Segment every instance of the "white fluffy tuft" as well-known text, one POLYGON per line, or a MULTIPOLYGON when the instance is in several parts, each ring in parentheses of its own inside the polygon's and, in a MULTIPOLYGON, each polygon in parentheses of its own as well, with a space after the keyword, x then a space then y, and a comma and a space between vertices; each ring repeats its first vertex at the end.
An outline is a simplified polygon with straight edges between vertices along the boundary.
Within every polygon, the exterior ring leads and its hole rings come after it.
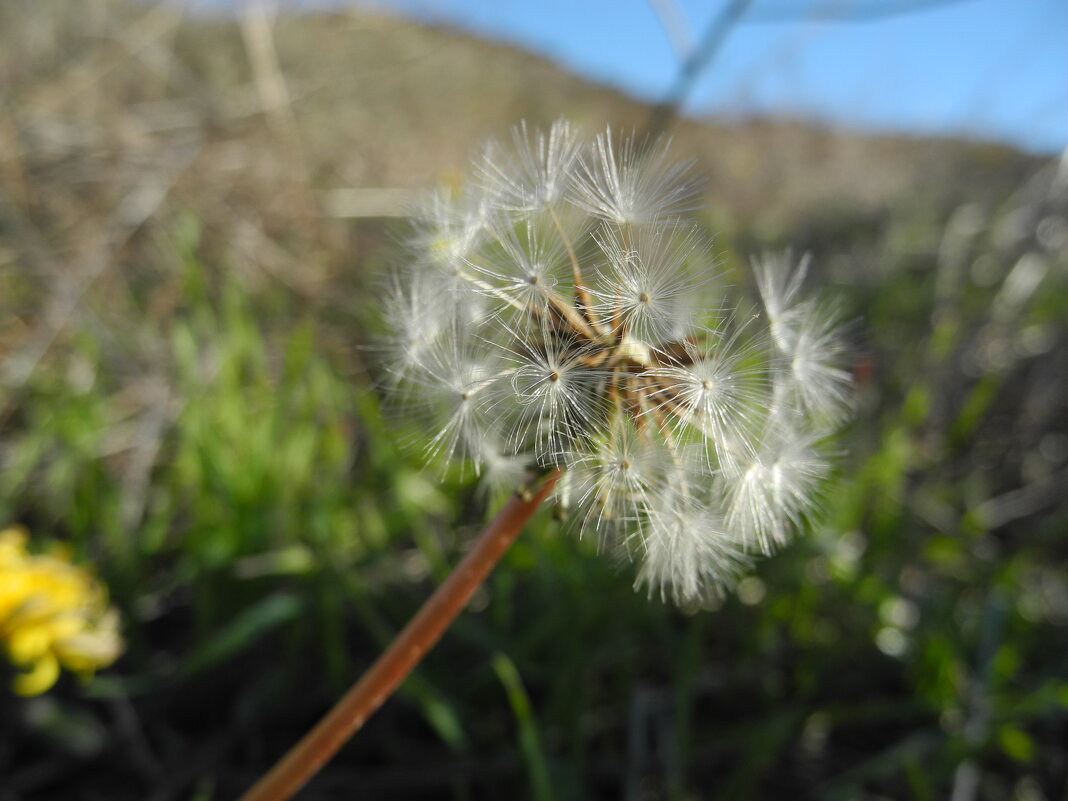
POLYGON ((527 470, 564 469, 554 497, 581 530, 642 562, 635 583, 653 595, 684 605, 701 604, 728 588, 756 552, 767 553, 787 540, 811 511, 829 466, 820 443, 849 416, 850 378, 842 366, 843 345, 834 310, 802 297, 809 259, 767 254, 752 264, 767 316, 744 317, 734 314, 715 281, 717 260, 706 235, 677 217, 691 205, 695 187, 687 165, 670 161, 666 143, 644 145, 606 133, 584 142, 570 125, 560 121, 545 132, 518 126, 510 147, 491 145, 477 165, 477 179, 459 192, 438 192, 417 212, 407 266, 395 276, 383 306, 390 330, 386 340, 391 391, 427 422, 426 449, 433 459, 465 459, 492 488, 515 486, 527 470))

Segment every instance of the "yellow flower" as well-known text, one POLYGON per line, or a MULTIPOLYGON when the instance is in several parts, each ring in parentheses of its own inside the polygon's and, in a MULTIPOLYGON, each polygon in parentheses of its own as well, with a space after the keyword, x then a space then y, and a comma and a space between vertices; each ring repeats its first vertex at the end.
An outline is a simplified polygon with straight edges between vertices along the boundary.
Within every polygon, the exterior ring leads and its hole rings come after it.
POLYGON ((122 648, 117 611, 108 607, 106 589, 90 572, 71 563, 69 553, 60 547, 47 554, 32 554, 28 551, 25 531, 11 528, 0 531, 0 646, 20 672, 13 681, 14 690, 23 696, 43 693, 54 684, 62 667, 85 676, 115 661, 122 648))

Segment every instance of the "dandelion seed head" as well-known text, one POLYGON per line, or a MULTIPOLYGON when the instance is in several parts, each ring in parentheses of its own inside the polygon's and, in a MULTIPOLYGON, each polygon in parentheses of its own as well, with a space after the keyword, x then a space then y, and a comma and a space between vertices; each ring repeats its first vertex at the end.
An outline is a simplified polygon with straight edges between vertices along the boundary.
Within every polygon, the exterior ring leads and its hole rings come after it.
POLYGON ((509 146, 495 144, 484 151, 469 186, 432 196, 416 213, 406 266, 395 277, 383 307, 387 322, 388 390, 426 426, 426 452, 435 460, 464 459, 490 488, 513 486, 525 471, 564 470, 554 496, 579 531, 640 562, 636 584, 659 598, 690 606, 717 596, 748 566, 751 554, 769 552, 786 541, 810 513, 829 466, 821 444, 849 415, 849 377, 839 363, 844 350, 834 310, 803 297, 808 258, 766 254, 752 263, 766 316, 737 315, 717 278, 717 258, 708 236, 678 216, 692 206, 695 188, 688 164, 672 161, 666 143, 641 143, 606 133, 586 141, 566 122, 557 122, 547 132, 519 125, 509 146))

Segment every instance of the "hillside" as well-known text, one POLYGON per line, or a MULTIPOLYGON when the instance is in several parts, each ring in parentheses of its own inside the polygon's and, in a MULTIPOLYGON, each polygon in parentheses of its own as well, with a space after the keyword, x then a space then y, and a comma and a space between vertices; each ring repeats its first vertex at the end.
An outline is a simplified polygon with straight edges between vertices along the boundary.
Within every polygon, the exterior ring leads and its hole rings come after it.
MULTIPOLYGON (((95 230, 132 193, 160 194, 150 217, 184 205, 203 219, 234 227, 246 223, 273 235, 294 227, 292 218, 322 213, 330 189, 422 188, 463 170, 469 157, 488 136, 502 136, 520 118, 540 125, 562 115, 587 128, 642 129, 649 109, 616 91, 578 79, 543 58, 458 33, 364 12, 276 19, 273 25, 184 17, 171 6, 130 6, 108 0, 92 4, 91 15, 54 0, 30 5, 8 4, 0 13, 0 71, 5 107, 5 193, 13 205, 29 200, 38 211, 64 208, 95 230)), ((1003 147, 954 141, 860 136, 789 121, 761 120, 729 125, 686 119, 673 131, 677 153, 696 157, 716 213, 747 227, 786 226, 823 204, 865 211, 950 193, 997 197, 1037 162, 1003 147)))
MULTIPOLYGON (((23 267, 21 280, 5 270, 0 296, 0 349, 11 349, 46 303, 41 290, 62 272, 68 281, 104 284, 127 266, 152 272, 147 240, 167 232, 179 212, 189 212, 203 224, 207 248, 253 278, 267 274, 312 299, 379 245, 381 228, 334 218, 400 214, 417 191, 462 173, 469 158, 489 136, 504 136, 520 118, 540 125, 563 115, 590 129, 642 129, 650 109, 618 92, 574 77, 543 58, 457 33, 367 12, 282 18, 240 25, 232 19, 184 16, 175 5, 143 6, 109 0, 93 3, 89 12, 59 0, 5 5, 0 11, 0 147, 0 218, 9 266, 23 267)), ((758 120, 732 125, 684 119, 673 130, 675 153, 696 158, 698 171, 707 176, 708 206, 716 229, 753 232, 765 239, 815 244, 805 230, 841 214, 868 227, 897 208, 950 209, 960 200, 999 202, 1039 161, 999 146, 944 140, 859 136, 789 121, 758 120)))

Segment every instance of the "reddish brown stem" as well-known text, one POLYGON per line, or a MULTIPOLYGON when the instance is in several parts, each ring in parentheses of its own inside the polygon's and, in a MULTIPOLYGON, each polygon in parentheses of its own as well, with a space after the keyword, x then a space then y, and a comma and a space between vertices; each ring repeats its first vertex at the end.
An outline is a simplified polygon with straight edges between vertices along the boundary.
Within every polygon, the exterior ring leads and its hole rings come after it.
POLYGON ((555 470, 541 479, 537 488, 516 493, 486 527, 469 552, 373 665, 302 740, 298 743, 242 797, 239 801, 284 801, 292 796, 321 768, 398 686, 447 628, 516 537, 559 478, 560 470, 555 470))

